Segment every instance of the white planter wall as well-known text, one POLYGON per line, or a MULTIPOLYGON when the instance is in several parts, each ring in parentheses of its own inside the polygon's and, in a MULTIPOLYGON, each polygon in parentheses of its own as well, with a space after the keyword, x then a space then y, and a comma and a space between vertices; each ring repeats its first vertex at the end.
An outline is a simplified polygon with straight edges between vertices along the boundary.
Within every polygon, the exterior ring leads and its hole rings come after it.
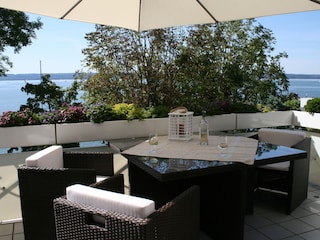
POLYGON ((136 120, 128 121, 124 120, 114 121, 107 121, 99 124, 87 122, 81 123, 73 123, 57 124, 57 143, 60 144, 74 142, 94 141, 99 140, 106 140, 126 138, 144 137, 148 136, 150 132, 156 132, 160 135, 168 135, 168 118, 154 118, 156 119, 136 120))
POLYGON ((57 144, 71 143, 76 142, 81 142, 99 140, 105 140, 106 136, 103 128, 103 124, 96 124, 89 122, 85 122, 81 123, 70 123, 58 124, 56 125, 57 137, 57 144))
POLYGON ((311 145, 310 156, 310 160, 316 160, 320 165, 320 137, 318 133, 318 136, 311 136, 312 143, 311 145))
MULTIPOLYGON (((75 123, 57 124, 55 129, 55 125, 41 125, 0 128, 0 148, 6 148, 26 146, 48 145, 90 141, 108 140, 125 138, 146 137, 151 132, 155 131, 160 135, 168 135, 168 118, 156 118, 154 119, 146 119, 141 121, 137 120, 129 121, 124 120, 114 121, 109 121, 99 124, 87 122, 81 123, 75 123)), ((317 113, 313 115, 306 112, 294 111, 285 111, 283 112, 255 113, 243 114, 226 114, 207 117, 210 131, 225 131, 237 129, 270 127, 285 126, 289 126, 293 125, 317 129, 320 129, 320 114, 317 113)), ((312 154, 313 159, 319 160, 320 152, 320 137, 312 136, 313 145, 312 154)), ((201 116, 193 116, 193 133, 197 133, 201 116)))
MULTIPOLYGON (((320 129, 320 114, 316 113, 312 114, 307 112, 301 111, 293 111, 293 120, 292 118, 293 125, 298 126, 315 129, 320 129)), ((313 133, 311 137, 312 142, 311 146, 310 157, 311 160, 316 160, 320 165, 320 134, 314 133, 313 133)))
MULTIPOLYGON (((207 121, 208 119, 209 129, 211 131, 223 131, 232 130, 236 129, 236 124, 237 114, 221 114, 223 115, 209 116, 208 115, 207 121)), ((198 129, 197 130, 198 132, 198 129)))
POLYGON ((291 126, 292 124, 292 111, 277 111, 279 112, 258 113, 249 113, 237 114, 237 124, 236 129, 256 128, 267 127, 287 126, 291 126))
POLYGON ((14 127, 0 128, 0 148, 22 147, 27 146, 50 145, 55 144, 55 125, 34 125, 32 126, 26 126, 14 127))

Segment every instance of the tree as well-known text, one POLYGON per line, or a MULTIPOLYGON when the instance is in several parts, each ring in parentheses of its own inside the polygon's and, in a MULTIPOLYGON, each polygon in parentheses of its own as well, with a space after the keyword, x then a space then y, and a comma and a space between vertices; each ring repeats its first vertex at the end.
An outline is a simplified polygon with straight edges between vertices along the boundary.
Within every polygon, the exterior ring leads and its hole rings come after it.
POLYGON ((68 89, 64 90, 50 79, 50 75, 46 74, 41 76, 42 80, 41 80, 40 84, 35 84, 27 83, 23 88, 22 86, 21 91, 22 91, 35 96, 27 99, 27 104, 21 107, 25 108, 26 107, 31 109, 36 112, 39 111, 49 110, 50 111, 55 110, 62 106, 63 103, 68 103, 68 104, 77 99, 77 92, 79 85, 78 81, 74 81, 72 85, 68 89))
MULTIPOLYGON (((85 86, 89 97, 110 103, 125 102, 132 102, 144 107, 163 105, 174 107, 182 105, 198 113, 204 108, 211 108, 218 101, 231 101, 251 104, 266 103, 271 95, 276 98, 280 98, 287 93, 288 85, 288 80, 280 64, 280 58, 287 57, 286 53, 273 54, 275 40, 271 30, 267 29, 253 19, 214 24, 200 25, 188 27, 160 29, 138 33, 129 30, 97 25, 95 32, 85 35, 90 45, 84 50, 86 66, 98 73, 89 79, 85 86)), ((274 100, 268 102, 279 102, 274 100)))
POLYGON ((3 54, 7 47, 12 47, 15 53, 19 53, 22 48, 31 44, 32 40, 36 38, 35 30, 39 30, 42 26, 42 24, 38 18, 36 21, 29 21, 29 17, 25 13, 6 9, 0 8, 0 76, 4 76, 5 74, 13 65, 9 58, 3 54))
POLYGON ((315 98, 308 100, 306 105, 305 106, 305 111, 312 113, 320 113, 320 98, 315 98))
POLYGON ((287 57, 286 53, 280 53, 274 56, 273 53, 275 40, 271 31, 265 28, 254 20, 245 20, 222 23, 213 25, 203 25, 191 27, 189 31, 189 36, 181 54, 177 60, 177 64, 182 67, 180 69, 179 82, 182 90, 186 92, 184 102, 195 102, 191 109, 195 109, 200 106, 204 107, 211 106, 213 102, 220 100, 226 100, 250 104, 267 103, 269 96, 280 97, 287 92, 289 82, 279 62, 281 58, 287 57))
POLYGON ((85 88, 88 92, 87 98, 89 102, 106 102, 110 104, 115 104, 121 102, 126 102, 133 103, 144 107, 161 105, 162 104, 174 104, 177 94, 173 81, 178 70, 174 63, 178 51, 179 39, 179 33, 173 29, 162 29, 139 33, 129 30, 105 26, 97 25, 95 32, 85 35, 90 45, 84 50, 86 66, 98 73, 87 81, 85 88))

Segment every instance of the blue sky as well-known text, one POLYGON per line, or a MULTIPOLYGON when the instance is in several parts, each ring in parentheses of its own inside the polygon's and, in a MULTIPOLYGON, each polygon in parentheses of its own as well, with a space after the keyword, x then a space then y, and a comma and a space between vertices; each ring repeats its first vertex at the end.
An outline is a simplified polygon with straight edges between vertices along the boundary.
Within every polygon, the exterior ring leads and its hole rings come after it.
MULTIPOLYGON (((34 15, 30 15, 31 20, 40 17, 44 24, 42 29, 37 32, 37 36, 32 45, 23 48, 19 54, 13 54, 13 51, 7 50, 5 54, 9 56, 15 66, 7 73, 38 73, 40 70, 40 60, 43 73, 67 73, 82 69, 81 61, 85 58, 80 51, 88 45, 84 37, 86 33, 94 31, 94 24, 63 20, 34 15)), ((289 57, 281 61, 286 73, 309 74, 320 74, 320 11, 311 12, 288 14, 259 18, 255 19, 267 28, 272 30, 277 41, 275 48, 275 53, 286 51, 289 57)))

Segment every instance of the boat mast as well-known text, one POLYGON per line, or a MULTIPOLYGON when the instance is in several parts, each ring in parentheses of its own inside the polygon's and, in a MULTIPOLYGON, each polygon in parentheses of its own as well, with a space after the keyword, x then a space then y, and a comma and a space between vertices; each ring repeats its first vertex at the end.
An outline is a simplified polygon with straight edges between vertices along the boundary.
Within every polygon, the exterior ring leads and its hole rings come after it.
POLYGON ((40 79, 42 79, 42 64, 40 59, 40 79))

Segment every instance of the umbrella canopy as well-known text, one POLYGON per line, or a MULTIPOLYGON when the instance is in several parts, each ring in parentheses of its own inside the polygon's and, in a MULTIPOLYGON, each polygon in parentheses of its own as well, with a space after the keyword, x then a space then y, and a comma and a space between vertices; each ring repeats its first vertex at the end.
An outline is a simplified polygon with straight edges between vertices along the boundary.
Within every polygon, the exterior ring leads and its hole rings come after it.
POLYGON ((0 7, 63 19, 73 20, 105 25, 121 27, 138 31, 177 26, 222 22, 227 21, 281 14, 316 10, 320 10, 319 0, 218 0, 0 0, 0 7))

